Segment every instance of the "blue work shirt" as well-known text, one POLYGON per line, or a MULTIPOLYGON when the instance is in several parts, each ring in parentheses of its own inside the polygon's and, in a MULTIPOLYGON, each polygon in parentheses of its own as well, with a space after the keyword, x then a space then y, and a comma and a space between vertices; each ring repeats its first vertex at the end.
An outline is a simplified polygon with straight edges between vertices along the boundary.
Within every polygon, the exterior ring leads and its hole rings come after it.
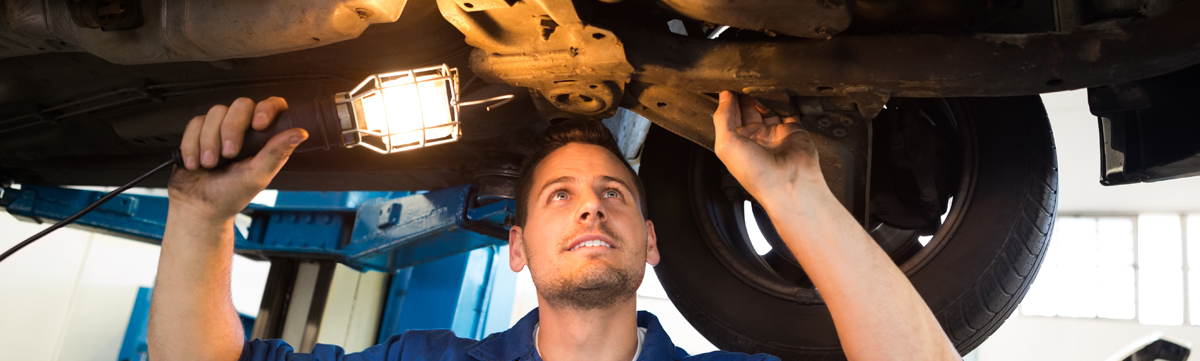
MULTIPOLYGON (((334 345, 316 344, 310 354, 294 353, 292 347, 278 339, 263 340, 257 339, 245 343, 240 361, 289 361, 310 360, 333 361, 467 360, 494 361, 530 360, 542 361, 535 347, 533 333, 539 319, 538 311, 534 309, 508 330, 492 334, 480 341, 455 336, 451 330, 413 330, 392 336, 383 343, 368 348, 359 353, 345 354, 342 348, 334 345)), ((645 311, 638 311, 637 326, 646 328, 646 334, 638 361, 665 360, 780 360, 773 356, 765 354, 750 355, 723 351, 716 351, 690 357, 683 349, 674 345, 659 323, 655 316, 645 311)))

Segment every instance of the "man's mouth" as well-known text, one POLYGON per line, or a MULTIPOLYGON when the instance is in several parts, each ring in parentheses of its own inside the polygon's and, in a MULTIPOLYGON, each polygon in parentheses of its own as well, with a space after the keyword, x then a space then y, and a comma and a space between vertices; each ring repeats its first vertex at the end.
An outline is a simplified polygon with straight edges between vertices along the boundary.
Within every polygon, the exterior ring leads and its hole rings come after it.
POLYGON ((601 234, 592 234, 586 235, 577 238, 573 241, 571 246, 567 250, 568 252, 577 250, 582 248, 593 247, 603 247, 611 249, 615 249, 614 244, 610 238, 601 234))
POLYGON ((585 247, 601 247, 614 248, 609 244, 600 240, 590 240, 581 243, 571 248, 569 251, 573 251, 585 247))

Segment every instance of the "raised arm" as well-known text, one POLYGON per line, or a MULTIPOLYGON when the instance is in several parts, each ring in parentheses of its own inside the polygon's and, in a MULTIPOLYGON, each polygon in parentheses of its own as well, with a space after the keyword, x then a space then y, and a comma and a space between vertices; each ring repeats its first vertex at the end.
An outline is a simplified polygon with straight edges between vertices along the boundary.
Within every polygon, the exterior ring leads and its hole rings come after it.
POLYGON ((825 300, 833 319, 843 348, 849 360, 958 360, 959 356, 928 307, 906 277, 831 193, 822 175, 815 146, 797 118, 763 117, 753 98, 736 96, 728 91, 721 93, 720 104, 714 116, 716 132, 715 151, 734 177, 763 205, 782 239, 801 264, 825 300))
POLYGON ((242 97, 228 106, 214 106, 206 115, 194 117, 187 126, 181 145, 186 167, 175 169, 169 183, 169 208, 150 313, 148 340, 150 356, 156 360, 237 360, 242 353, 244 334, 230 295, 230 277, 234 238, 233 217, 265 188, 299 143, 308 137, 302 129, 288 130, 273 137, 258 155, 218 170, 210 170, 217 162, 217 157, 234 158, 240 149, 244 132, 250 126, 260 130, 268 126, 277 112, 287 108, 282 98, 271 98, 257 104, 242 97))

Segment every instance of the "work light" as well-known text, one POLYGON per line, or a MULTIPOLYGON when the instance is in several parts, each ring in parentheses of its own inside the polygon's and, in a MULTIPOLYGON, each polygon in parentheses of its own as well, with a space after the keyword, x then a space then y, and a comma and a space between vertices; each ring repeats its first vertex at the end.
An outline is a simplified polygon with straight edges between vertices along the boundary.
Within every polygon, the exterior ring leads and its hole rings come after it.
MULTIPOLYGON (((279 113, 269 127, 260 131, 247 130, 240 153, 232 158, 218 158, 218 168, 257 154, 274 135, 292 128, 304 128, 310 137, 296 148, 295 153, 319 149, 328 150, 337 146, 350 147, 360 146, 382 154, 389 154, 458 140, 461 134, 458 118, 460 107, 495 102, 488 109, 509 102, 514 96, 510 94, 476 101, 460 102, 456 68, 442 66, 376 74, 369 76, 350 91, 321 97, 312 101, 293 104, 286 111, 279 113)), ((176 148, 174 157, 177 164, 183 165, 181 152, 176 148)))
POLYGON ((351 91, 335 95, 337 116, 340 121, 344 146, 360 146, 385 154, 456 141, 460 135, 458 116, 459 107, 457 69, 443 66, 371 75, 351 91))

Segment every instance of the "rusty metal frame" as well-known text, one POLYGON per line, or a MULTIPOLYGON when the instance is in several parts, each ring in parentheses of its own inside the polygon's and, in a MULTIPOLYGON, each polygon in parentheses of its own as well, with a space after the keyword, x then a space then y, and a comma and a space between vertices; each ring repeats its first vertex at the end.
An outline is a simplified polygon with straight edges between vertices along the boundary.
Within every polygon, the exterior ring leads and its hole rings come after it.
POLYGON ((562 112, 601 117, 612 112, 619 101, 657 122, 709 147, 712 125, 688 124, 695 116, 708 114, 715 103, 698 97, 727 89, 781 102, 795 96, 845 96, 860 104, 862 115, 872 118, 890 97, 1012 96, 1082 88, 1157 76, 1200 62, 1200 35, 1193 20, 1200 17, 1200 2, 1185 1, 1157 16, 1106 21, 1077 27, 1068 32, 957 35, 911 34, 837 36, 829 40, 788 38, 763 41, 732 41, 683 36, 615 18, 582 19, 576 8, 584 4, 565 0, 489 1, 467 7, 473 0, 438 0, 444 16, 464 33, 469 44, 477 47, 471 58, 472 69, 485 79, 529 87, 562 112), (666 92, 690 99, 674 109, 655 109, 666 92), (604 104, 580 105, 579 98, 596 100, 604 104))
POLYGON ((1122 81, 1152 77, 1200 63, 1200 34, 1193 21, 1200 16, 1200 2, 1183 2, 1159 16, 1140 19, 1127 19, 1079 27, 1070 32, 1015 35, 981 34, 972 36, 920 35, 845 36, 826 41, 802 40, 763 42, 710 41, 674 36, 636 36, 625 42, 629 57, 636 70, 627 91, 626 106, 669 130, 711 150, 714 131, 708 117, 716 109, 716 100, 703 94, 729 90, 738 91, 764 99, 806 96, 853 98, 866 118, 872 118, 890 97, 946 97, 1023 95, 1099 86, 1122 81))
POLYGON ((1082 26, 1065 33, 947 35, 919 34, 846 36, 824 41, 807 39, 750 42, 714 41, 658 34, 617 33, 624 41, 629 59, 635 70, 633 80, 669 86, 696 92, 717 92, 721 90, 740 90, 745 93, 785 92, 794 95, 843 95, 871 91, 884 92, 896 97, 1015 96, 1083 88, 1157 76, 1200 62, 1200 33, 1194 20, 1200 17, 1200 2, 1184 1, 1159 16, 1110 21, 1082 26))
POLYGON ((759 0, 751 2, 742 2, 723 0, 658 0, 662 5, 690 18, 740 29, 749 29, 762 31, 769 34, 783 34, 801 37, 826 39, 845 30, 851 23, 853 1, 837 0, 804 1, 784 0, 759 0), (753 11, 746 10, 753 7, 753 11))
POLYGON ((535 0, 519 1, 497 0, 436 0, 443 17, 466 35, 466 42, 477 49, 471 53, 470 64, 475 74, 488 82, 501 82, 532 89, 553 107, 569 113, 599 118, 609 117, 615 113, 621 96, 633 70, 626 57, 621 41, 611 30, 596 26, 582 20, 572 0, 535 0))

